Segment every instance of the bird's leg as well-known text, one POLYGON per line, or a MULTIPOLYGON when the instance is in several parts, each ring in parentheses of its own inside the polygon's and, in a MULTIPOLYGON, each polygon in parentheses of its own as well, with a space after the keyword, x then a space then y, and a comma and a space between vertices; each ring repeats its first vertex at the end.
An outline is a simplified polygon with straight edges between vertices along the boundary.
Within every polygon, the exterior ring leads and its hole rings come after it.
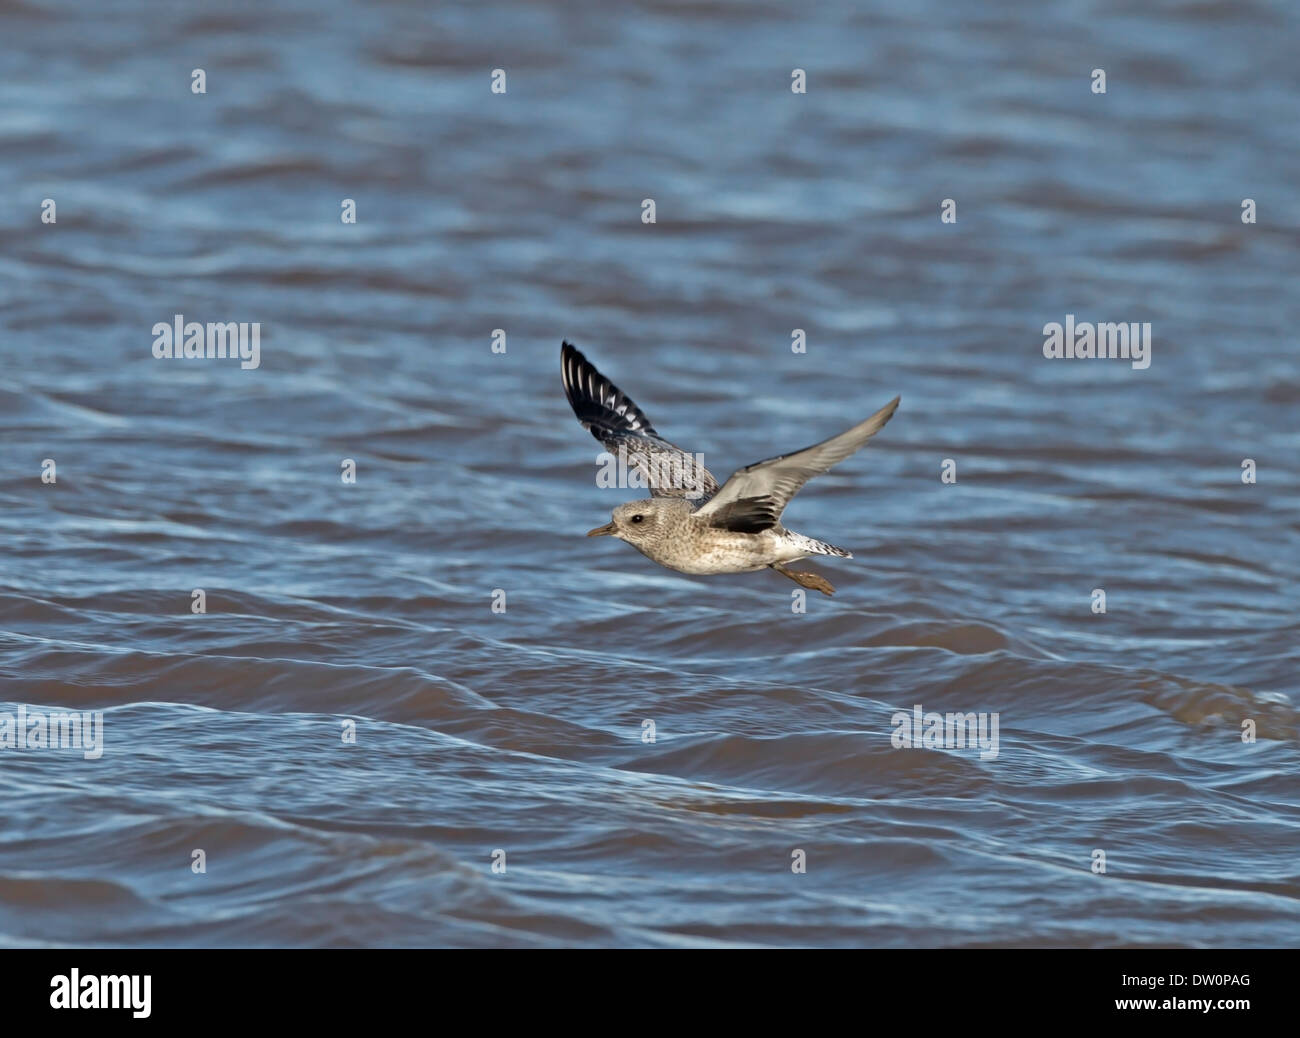
POLYGON ((824 577, 810 572, 796 571, 789 568, 785 564, 773 563, 770 567, 779 573, 793 580, 804 587, 817 590, 828 596, 833 595, 835 589, 824 577))

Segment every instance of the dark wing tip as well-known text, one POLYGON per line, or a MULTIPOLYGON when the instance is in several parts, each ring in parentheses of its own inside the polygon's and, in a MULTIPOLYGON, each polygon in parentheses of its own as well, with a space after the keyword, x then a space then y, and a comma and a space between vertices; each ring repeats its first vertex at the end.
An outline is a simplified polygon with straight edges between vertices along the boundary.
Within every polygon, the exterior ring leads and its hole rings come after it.
POLYGON ((624 433, 653 436, 658 435, 649 421, 632 400, 597 370, 578 349, 563 339, 561 352, 563 385, 568 399, 578 419, 601 441, 611 434, 624 433))
POLYGON ((581 391, 584 384, 584 376, 588 372, 597 379, 601 378, 595 368, 577 348, 566 339, 562 341, 561 356, 563 382, 572 401, 574 389, 581 391))
POLYGON ((562 374, 566 388, 570 385, 571 374, 579 365, 586 363, 586 359, 580 351, 567 340, 562 340, 561 355, 562 374))

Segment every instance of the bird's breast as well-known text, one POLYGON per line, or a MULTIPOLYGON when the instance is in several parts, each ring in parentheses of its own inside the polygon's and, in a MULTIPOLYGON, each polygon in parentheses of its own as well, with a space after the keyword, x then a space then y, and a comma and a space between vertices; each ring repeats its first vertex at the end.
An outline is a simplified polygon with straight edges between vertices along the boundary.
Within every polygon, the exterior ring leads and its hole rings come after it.
POLYGON ((645 546, 637 546, 647 557, 668 568, 684 573, 698 575, 745 572, 761 569, 779 560, 778 536, 769 530, 754 534, 742 534, 700 525, 686 525, 674 535, 645 546))

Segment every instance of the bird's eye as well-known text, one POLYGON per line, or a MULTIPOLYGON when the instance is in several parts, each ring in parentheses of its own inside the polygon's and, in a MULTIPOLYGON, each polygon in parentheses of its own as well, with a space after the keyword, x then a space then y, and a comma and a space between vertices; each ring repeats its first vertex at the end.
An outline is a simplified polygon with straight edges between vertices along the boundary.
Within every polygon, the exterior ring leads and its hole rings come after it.
POLYGON ((640 523, 644 520, 644 516, 641 514, 636 514, 631 517, 631 522, 635 524, 640 523))

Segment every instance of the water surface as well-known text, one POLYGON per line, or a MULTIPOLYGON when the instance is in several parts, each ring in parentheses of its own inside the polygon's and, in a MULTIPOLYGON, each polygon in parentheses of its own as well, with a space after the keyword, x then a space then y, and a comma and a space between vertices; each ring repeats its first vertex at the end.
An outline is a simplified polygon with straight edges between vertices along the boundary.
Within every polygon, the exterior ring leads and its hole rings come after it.
POLYGON ((0 749, 0 942, 23 945, 1289 945, 1300 931, 1300 624, 1300 366, 1296 360, 1298 14, 1285 2, 986 4, 474 3, 81 4, 66 0, 3 0, 0 122, 0 709, 103 711, 105 752, 0 749), (785 514, 790 527, 855 552, 819 568, 840 590, 792 612, 793 584, 771 573, 695 579, 658 568, 623 544, 581 536, 636 493, 596 487, 596 442, 575 423, 559 384, 561 338, 572 339, 678 441, 717 473, 825 438, 902 393, 901 410, 867 450, 808 487, 785 514), (174 318, 261 324, 261 365, 153 359, 151 327, 174 318), (1043 325, 1078 320, 1152 323, 1152 365, 1043 359, 1043 325), (894 749, 891 716, 914 709, 998 714, 1000 751, 894 749))

